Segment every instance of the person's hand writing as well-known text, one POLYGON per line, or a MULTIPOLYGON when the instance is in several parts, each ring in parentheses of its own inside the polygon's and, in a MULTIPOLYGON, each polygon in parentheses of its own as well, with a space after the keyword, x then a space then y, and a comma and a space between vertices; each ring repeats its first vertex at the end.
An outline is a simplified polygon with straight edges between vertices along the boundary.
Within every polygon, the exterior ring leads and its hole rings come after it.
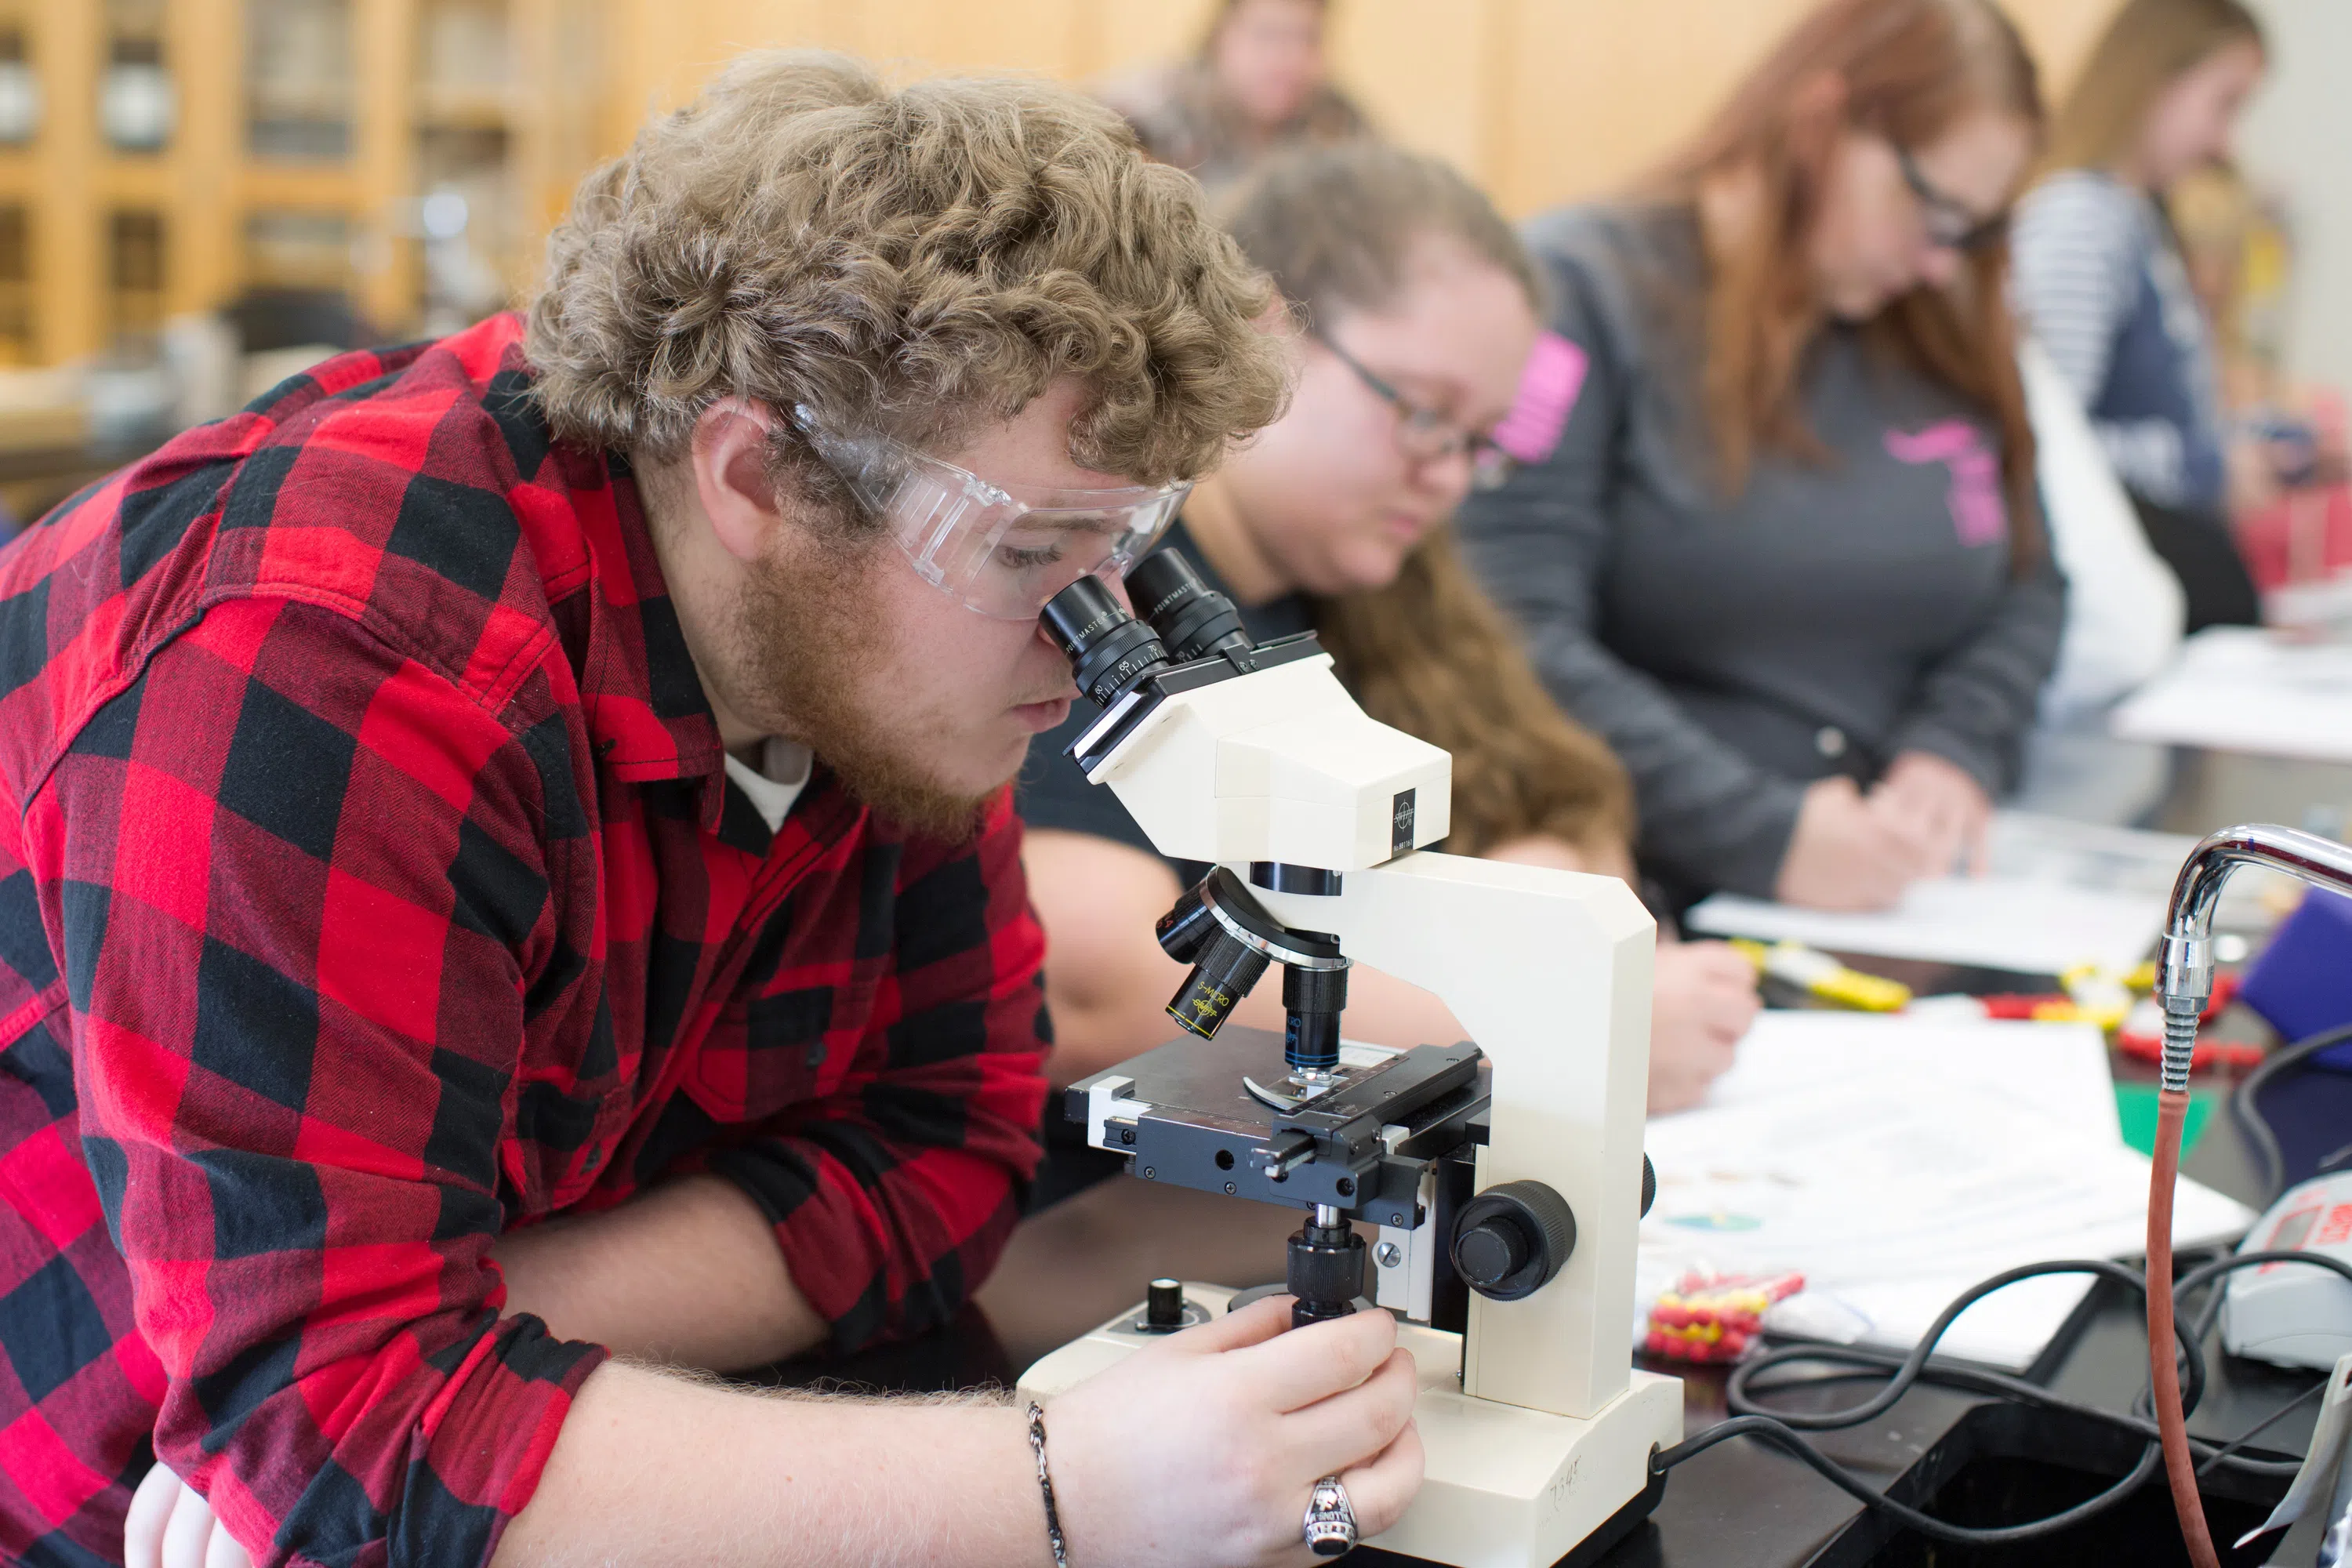
POLYGON ((1412 1357, 1395 1345, 1395 1320, 1377 1310, 1289 1331, 1291 1298, 1279 1295, 1167 1339, 1057 1396, 1047 1406, 1048 1453, 1071 1562, 1159 1568, 1205 1563, 1260 1565, 1314 1563, 1301 1530, 1312 1486, 1322 1476, 1339 1474, 1365 1540, 1383 1531, 1400 1517, 1423 1480, 1423 1454, 1412 1416, 1417 1384, 1412 1357))
POLYGON ((1792 837, 1776 879, 1775 896, 1785 904, 1832 910, 1867 910, 1889 907, 1909 883, 1927 873, 1927 846, 1913 826, 1889 814, 1872 810, 1851 778, 1835 775, 1807 786, 1792 837))
POLYGON ((1970 875, 1980 874, 1984 868, 1985 839, 1993 807, 1986 792, 1966 771, 1941 756, 1916 751, 1901 752, 1870 793, 1868 804, 1923 845, 1923 875, 1947 875, 1964 862, 1970 875))
POLYGON ((1738 1044, 1750 1027, 1760 1006, 1755 967, 1736 950, 1722 942, 1678 942, 1662 939, 1656 948, 1647 1108, 1653 1115, 1685 1109, 1697 1102, 1712 1081, 1733 1064, 1738 1044))

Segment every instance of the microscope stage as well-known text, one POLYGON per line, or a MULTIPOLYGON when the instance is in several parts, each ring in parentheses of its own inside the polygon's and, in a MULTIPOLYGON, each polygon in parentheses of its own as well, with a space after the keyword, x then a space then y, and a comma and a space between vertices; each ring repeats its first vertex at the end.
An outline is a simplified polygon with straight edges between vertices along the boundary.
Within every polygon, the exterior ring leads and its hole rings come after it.
POLYGON ((1331 1087, 1285 1110, 1253 1095, 1249 1082, 1285 1096, 1297 1094, 1284 1064, 1282 1036, 1265 1030, 1229 1025, 1213 1039, 1181 1037, 1075 1084, 1066 1091, 1066 1114, 1087 1124, 1090 1144, 1128 1157, 1137 1177, 1300 1208, 1328 1205, 1357 1220, 1410 1229, 1422 1223, 1416 1209, 1423 1167, 1466 1144, 1483 1142, 1490 1068, 1475 1045, 1424 1046, 1402 1052, 1353 1044, 1342 1046, 1340 1068, 1331 1087))

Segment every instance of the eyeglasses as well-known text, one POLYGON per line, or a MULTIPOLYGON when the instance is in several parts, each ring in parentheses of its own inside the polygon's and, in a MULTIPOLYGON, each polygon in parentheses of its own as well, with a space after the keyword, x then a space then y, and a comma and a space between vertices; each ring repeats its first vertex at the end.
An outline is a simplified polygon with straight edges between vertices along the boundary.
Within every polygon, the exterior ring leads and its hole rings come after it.
POLYGON ((885 521, 919 575, 968 607, 996 619, 1034 621, 1049 599, 1083 576, 1119 577, 1152 545, 1174 518, 1192 484, 1108 489, 1057 489, 998 484, 884 436, 843 434, 826 428, 805 405, 793 408, 794 422, 824 462, 843 479, 859 502, 885 521))
POLYGON ((1898 143, 1892 143, 1904 181, 1921 205, 1924 229, 1928 242, 1935 247, 1966 253, 1982 251, 1999 241, 2006 233, 2010 217, 2006 210, 1984 217, 1968 205, 1937 187, 1923 174, 1910 151, 1898 143))
POLYGON ((1466 431, 1443 415, 1413 402, 1319 331, 1309 334, 1351 371, 1366 387, 1391 405, 1397 415, 1396 443, 1401 453, 1415 463, 1444 460, 1464 453, 1468 454, 1472 489, 1481 491, 1494 490, 1506 482, 1516 469, 1516 460, 1486 433, 1466 431))

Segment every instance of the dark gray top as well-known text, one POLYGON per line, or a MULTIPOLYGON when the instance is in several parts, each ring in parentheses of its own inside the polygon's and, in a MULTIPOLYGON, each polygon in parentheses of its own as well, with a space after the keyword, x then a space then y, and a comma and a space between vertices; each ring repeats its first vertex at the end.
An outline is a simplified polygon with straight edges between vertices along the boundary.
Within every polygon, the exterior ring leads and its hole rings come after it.
POLYGON ((1686 208, 1591 207, 1546 214, 1527 234, 1556 291, 1553 327, 1590 356, 1581 389, 1555 450, 1494 494, 1474 498, 1458 521, 1465 551, 1489 590, 1525 626, 1536 665, 1559 701, 1613 747, 1635 783, 1643 866, 1685 898, 1717 889, 1769 896, 1806 783, 1839 772, 1867 784, 1901 751, 1919 749, 1950 759, 1998 795, 2009 788, 2063 629, 2063 584, 2047 562, 2021 579, 2012 575, 1995 423, 1969 402, 1833 325, 1811 347, 1800 382, 1804 417, 1830 460, 1760 453, 1743 492, 1727 500, 1716 488, 1685 322, 1703 278, 1696 221, 1686 208))

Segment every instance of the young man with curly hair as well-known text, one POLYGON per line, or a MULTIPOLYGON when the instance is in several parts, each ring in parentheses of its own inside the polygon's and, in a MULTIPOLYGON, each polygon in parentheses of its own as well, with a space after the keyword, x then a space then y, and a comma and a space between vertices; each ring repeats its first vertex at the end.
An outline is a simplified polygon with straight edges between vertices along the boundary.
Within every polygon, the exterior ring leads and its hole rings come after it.
POLYGON ((1277 412, 1280 373, 1252 323, 1269 298, 1175 171, 1149 165, 1107 111, 1033 83, 932 82, 893 92, 838 58, 752 56, 582 186, 533 308, 436 342, 333 360, 85 492, 0 557, 0 1558, 25 1563, 756 1563, 1305 1561, 1300 1522, 1318 1478, 1341 1472, 1367 1534, 1395 1517, 1419 1479, 1411 1368, 1381 1313, 1277 1336, 1279 1304, 1183 1336, 1056 1400, 1045 1415, 1056 1539, 1025 1414, 1001 1404, 763 1399, 656 1368, 736 1369, 941 1323, 993 1264, 1035 1159, 1046 1025, 1006 782, 1074 693, 1034 616, 1055 590, 1128 563, 1230 443, 1277 412))

